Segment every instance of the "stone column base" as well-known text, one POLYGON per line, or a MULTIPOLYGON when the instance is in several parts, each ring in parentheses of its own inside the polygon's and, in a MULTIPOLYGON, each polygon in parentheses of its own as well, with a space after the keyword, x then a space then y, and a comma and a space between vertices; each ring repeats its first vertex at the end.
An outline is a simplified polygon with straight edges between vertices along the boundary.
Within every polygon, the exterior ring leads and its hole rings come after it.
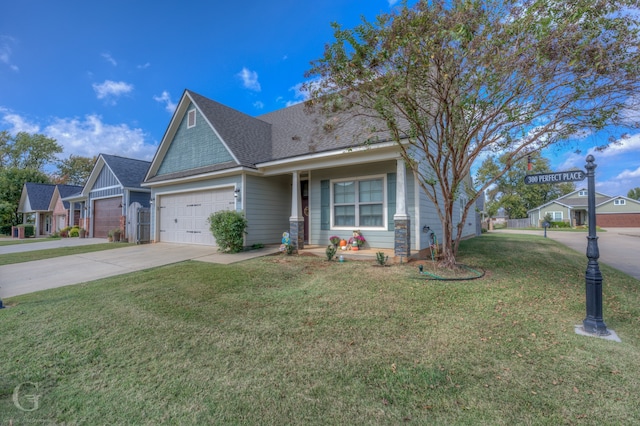
POLYGON ((395 256, 399 256, 408 257, 411 255, 410 236, 410 219, 404 219, 400 220, 396 219, 394 222, 394 252, 395 256))
POLYGON ((302 220, 290 220, 290 241, 291 245, 293 245, 296 250, 304 249, 304 219, 302 220))

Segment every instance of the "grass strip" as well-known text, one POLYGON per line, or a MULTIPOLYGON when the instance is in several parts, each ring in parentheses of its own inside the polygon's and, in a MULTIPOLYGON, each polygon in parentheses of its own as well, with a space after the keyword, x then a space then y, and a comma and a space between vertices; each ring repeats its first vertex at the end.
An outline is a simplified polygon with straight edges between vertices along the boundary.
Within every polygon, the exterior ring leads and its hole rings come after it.
MULTIPOLYGON (((437 424, 472 425, 639 424, 640 364, 640 281, 602 265, 605 322, 622 337, 622 344, 575 334, 573 329, 585 316, 584 274, 587 258, 549 239, 534 236, 493 234, 462 242, 459 262, 483 267, 487 272, 484 278, 466 282, 415 281, 416 262, 379 269, 373 261, 328 262, 320 257, 271 256, 231 265, 217 265, 192 261, 5 300, 10 307, 1 311, 0 423, 103 424, 437 424), (26 412, 16 408, 12 395, 21 383, 30 393, 39 395, 37 410, 26 412)), ((33 408, 33 402, 18 393, 17 398, 27 408, 33 408)))
POLYGON ((100 243, 81 246, 74 246, 37 250, 15 253, 8 253, 0 255, 0 266, 18 263, 40 260, 64 256, 73 255, 120 248, 129 246, 128 244, 120 243, 100 243))

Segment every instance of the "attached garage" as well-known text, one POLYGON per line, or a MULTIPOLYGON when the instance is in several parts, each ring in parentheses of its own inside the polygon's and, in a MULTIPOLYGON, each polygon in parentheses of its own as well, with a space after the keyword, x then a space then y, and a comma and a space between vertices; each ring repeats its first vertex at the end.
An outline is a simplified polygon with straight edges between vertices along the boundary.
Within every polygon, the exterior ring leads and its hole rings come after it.
POLYGON ((617 213, 613 214, 597 214, 596 220, 597 225, 603 228, 626 227, 640 227, 640 213, 617 213))
POLYGON ((164 242, 211 245, 216 245, 215 240, 210 232, 208 218, 213 213, 223 210, 235 210, 235 199, 232 187, 202 191, 175 194, 159 195, 159 219, 160 229, 159 241, 164 242))
POLYGON ((94 220, 93 231, 93 237, 98 238, 107 238, 109 230, 120 228, 120 220, 122 213, 122 197, 118 196, 118 197, 99 199, 95 200, 93 206, 93 216, 94 220))

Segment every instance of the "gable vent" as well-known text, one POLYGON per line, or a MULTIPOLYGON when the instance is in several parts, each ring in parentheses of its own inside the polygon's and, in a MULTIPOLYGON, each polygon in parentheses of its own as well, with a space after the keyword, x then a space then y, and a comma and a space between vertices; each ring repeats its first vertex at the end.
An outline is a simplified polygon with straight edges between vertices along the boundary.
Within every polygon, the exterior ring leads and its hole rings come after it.
POLYGON ((190 128, 195 127, 196 123, 196 110, 194 109, 189 111, 188 110, 187 124, 187 128, 190 128))

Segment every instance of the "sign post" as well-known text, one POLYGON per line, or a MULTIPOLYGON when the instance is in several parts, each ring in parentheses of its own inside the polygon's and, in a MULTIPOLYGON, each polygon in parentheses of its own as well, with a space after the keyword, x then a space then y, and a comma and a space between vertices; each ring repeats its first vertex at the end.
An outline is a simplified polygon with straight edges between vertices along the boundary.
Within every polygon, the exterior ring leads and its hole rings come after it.
POLYGON ((528 185, 535 184, 546 184, 581 181, 587 178, 588 186, 588 241, 586 255, 589 260, 585 274, 586 290, 586 317, 583 321, 583 330, 587 333, 599 336, 607 336, 611 334, 603 320, 602 309, 602 276, 598 264, 599 252, 596 233, 595 190, 595 158, 589 154, 586 159, 586 174, 582 170, 551 173, 526 175, 523 182, 528 185))

